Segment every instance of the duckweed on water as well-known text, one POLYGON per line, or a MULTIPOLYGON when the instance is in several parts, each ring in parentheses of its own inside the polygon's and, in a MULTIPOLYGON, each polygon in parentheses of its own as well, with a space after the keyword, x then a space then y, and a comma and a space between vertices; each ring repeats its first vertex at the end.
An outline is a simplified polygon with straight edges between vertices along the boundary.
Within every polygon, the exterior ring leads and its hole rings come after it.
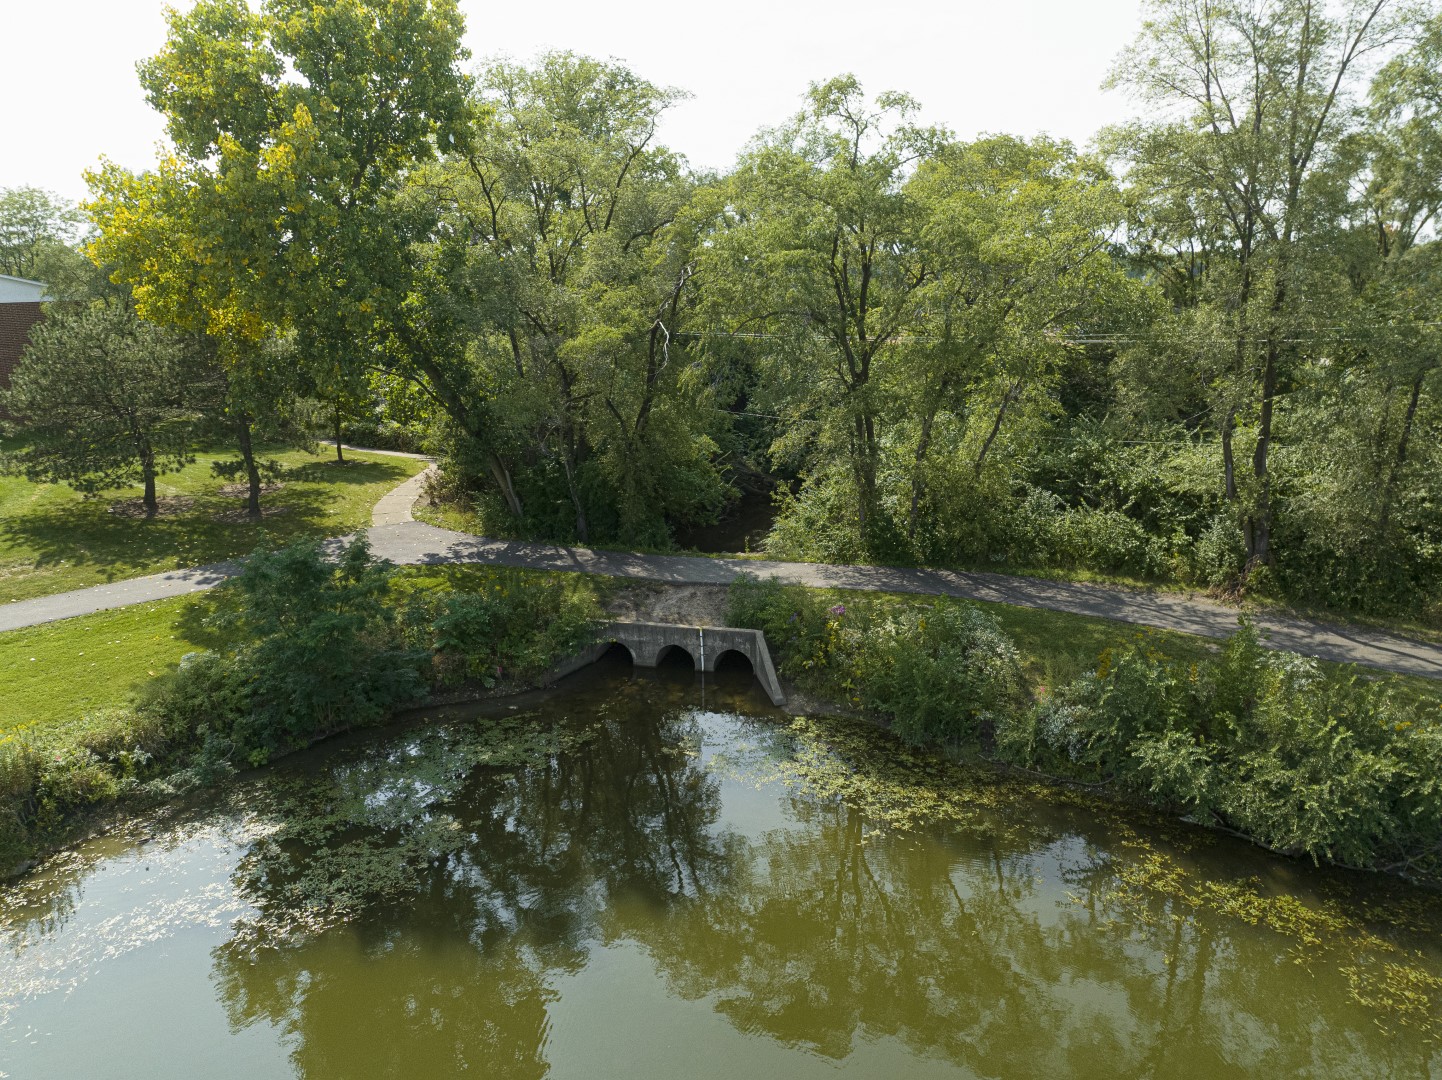
POLYGON ((1109 864, 1112 884, 1101 899, 1117 907, 1119 924, 1159 940, 1162 932, 1200 912, 1271 931, 1289 941, 1288 954, 1300 966, 1331 965, 1345 977, 1352 1000, 1376 1013, 1375 1022, 1385 1031, 1402 1025, 1423 1033, 1430 1042, 1442 1036, 1442 981, 1415 942, 1442 936, 1442 911, 1435 897, 1419 891, 1382 903, 1347 885, 1343 877, 1321 877, 1323 895, 1310 903, 1290 894, 1270 894, 1258 878, 1222 878, 1214 862, 1203 872, 1185 865, 1176 855, 1217 844, 1215 835, 1179 828, 1160 818, 1146 824, 1172 851, 1161 850, 1129 825, 1139 811, 1073 788, 1048 785, 910 750, 888 733, 865 721, 799 716, 786 727, 792 753, 779 758, 735 753, 713 758, 713 767, 733 778, 760 784, 783 783, 807 799, 845 801, 860 810, 878 829, 904 832, 941 827, 1012 841, 1041 842, 1052 829, 1018 815, 1047 804, 1083 814, 1117 837, 1109 864))
POLYGON ((879 827, 905 832, 942 824, 988 835, 1028 836, 1037 832, 1035 824, 1008 815, 1022 786, 1008 781, 991 769, 952 762, 932 754, 911 750, 872 723, 859 720, 821 717, 795 717, 786 728, 790 752, 779 757, 747 753, 723 753, 712 759, 712 768, 732 778, 760 785, 783 783, 817 799, 842 799, 859 809, 879 827))
POLYGON ((1002 771, 908 750, 870 724, 730 710, 719 686, 708 711, 681 680, 599 677, 532 715, 494 704, 321 748, 238 782, 198 823, 113 841, 97 866, 42 869, 55 888, 10 912, 10 1041, 0 1052, 16 1075, 81 1075, 79 1062, 113 1052, 163 1075, 181 1037, 190 1056, 211 1053, 236 1075, 367 1076, 386 1060, 414 1075, 593 1075, 598 1046, 616 1045, 636 1076, 685 1074, 699 1052, 721 1064, 715 1075, 828 1075, 852 1065, 865 1075, 1110 1076, 1434 1075, 1439 959, 1435 898, 1390 881, 1313 869, 1181 823, 1157 829, 1146 811, 1002 771), (130 949, 149 950, 143 1005, 120 967, 110 980, 86 977, 130 949), (661 1028, 684 1032, 665 1061, 632 1060, 661 1028))
POLYGON ((268 791, 264 813, 276 826, 247 850, 234 874, 241 893, 255 905, 256 913, 241 920, 227 949, 249 950, 288 943, 351 919, 369 909, 402 900, 421 884, 427 868, 458 852, 471 837, 450 807, 477 769, 486 770, 493 781, 505 781, 509 771, 536 767, 591 740, 593 729, 542 726, 534 713, 518 713, 469 726, 434 728, 390 746, 380 756, 357 751, 319 775, 303 771, 277 778, 268 791))

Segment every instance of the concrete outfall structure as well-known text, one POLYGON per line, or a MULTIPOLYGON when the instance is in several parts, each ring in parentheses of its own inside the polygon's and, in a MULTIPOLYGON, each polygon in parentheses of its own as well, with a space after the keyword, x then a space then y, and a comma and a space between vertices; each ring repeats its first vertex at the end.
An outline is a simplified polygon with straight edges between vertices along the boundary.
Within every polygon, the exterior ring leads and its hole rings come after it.
POLYGON ((655 623, 612 622, 601 629, 597 642, 551 673, 551 680, 559 679, 597 661, 614 644, 626 649, 636 667, 655 668, 669 648, 679 648, 689 656, 698 672, 714 672, 721 658, 728 652, 738 653, 748 660, 756 677, 774 705, 780 707, 786 703, 763 633, 752 629, 687 626, 655 623))

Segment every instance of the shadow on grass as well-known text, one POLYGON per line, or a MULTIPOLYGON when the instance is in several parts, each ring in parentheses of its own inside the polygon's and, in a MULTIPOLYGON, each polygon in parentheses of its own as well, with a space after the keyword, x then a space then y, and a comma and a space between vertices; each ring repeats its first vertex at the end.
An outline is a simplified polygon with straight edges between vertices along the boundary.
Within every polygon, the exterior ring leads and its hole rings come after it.
POLYGON ((236 643, 236 636, 230 632, 219 628, 214 624, 230 607, 233 602, 234 589, 222 586, 206 593, 195 596, 181 611, 175 622, 175 628, 178 636, 198 649, 222 652, 236 643))
POLYGON ((251 553, 258 545, 282 546, 299 539, 324 538, 350 529, 357 523, 335 515, 336 509, 352 510, 368 524, 369 505, 350 507, 363 487, 375 486, 378 499, 386 484, 398 484, 409 475, 403 466, 387 462, 353 462, 341 467, 325 463, 311 463, 285 471, 285 487, 262 496, 263 519, 216 520, 244 507, 244 497, 221 495, 215 490, 194 494, 195 506, 183 513, 151 519, 132 519, 109 513, 108 507, 120 497, 103 496, 59 507, 34 510, 0 524, 0 543, 25 552, 39 572, 67 566, 99 569, 102 580, 113 581, 153 571, 162 566, 199 566, 251 553))

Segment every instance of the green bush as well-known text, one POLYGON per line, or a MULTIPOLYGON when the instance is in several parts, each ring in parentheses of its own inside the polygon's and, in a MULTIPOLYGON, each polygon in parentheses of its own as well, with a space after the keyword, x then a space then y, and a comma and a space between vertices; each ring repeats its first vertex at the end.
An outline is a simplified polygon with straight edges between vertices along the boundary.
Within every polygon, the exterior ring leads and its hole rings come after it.
POLYGON ((406 605, 403 618, 407 645, 431 655, 432 677, 438 684, 451 685, 469 679, 490 686, 503 677, 524 679, 538 676, 592 640, 594 623, 591 603, 559 581, 538 576, 521 579, 501 572, 472 585, 474 590, 415 594, 406 605))
POLYGON ((1023 680, 1016 648, 992 616, 976 608, 941 601, 925 607, 907 608, 881 621, 864 624, 848 634, 855 661, 857 695, 863 704, 890 717, 893 729, 909 744, 970 743, 989 737, 997 721, 1017 706, 1023 680))
POLYGON ((1264 649, 1254 628, 1245 622, 1215 659, 1188 665, 1159 654, 1145 640, 1108 653, 1095 673, 1082 677, 1028 711, 1005 717, 996 734, 999 755, 1020 764, 1108 783, 1153 802, 1244 833, 1272 848, 1359 867, 1404 868, 1421 877, 1442 873, 1442 732, 1436 724, 1436 709, 1340 668, 1325 670, 1317 661, 1264 649))
POLYGON ((805 679, 809 674, 824 672, 830 661, 830 650, 836 643, 836 610, 828 608, 822 596, 813 590, 785 585, 774 579, 763 579, 744 571, 733 582, 728 591, 727 621, 729 625, 762 630, 780 672, 792 678, 805 679))
POLYGON ((1017 650, 992 616, 977 608, 948 601, 897 606, 868 602, 829 606, 818 592, 743 573, 729 587, 727 620, 733 625, 763 630, 782 673, 819 692, 826 693, 888 716, 895 731, 912 744, 972 742, 987 737, 998 718, 1018 705, 1023 680, 1017 650))
POLYGON ((373 560, 363 539, 342 548, 334 562, 326 558, 319 543, 303 542, 275 552, 258 552, 248 560, 242 573, 222 587, 213 624, 242 645, 219 660, 205 659, 176 673, 167 692, 153 702, 167 729, 196 732, 252 764, 341 730, 381 721, 398 707, 425 696, 421 656, 404 648, 394 608, 385 603, 394 572, 388 563, 373 560))
POLYGON ((28 741, 16 740, 0 745, 0 874, 34 852, 37 839, 59 835, 70 819, 111 800, 150 771, 155 762, 154 729, 147 719, 128 709, 111 709, 85 716, 81 734, 69 746, 41 748, 28 741))

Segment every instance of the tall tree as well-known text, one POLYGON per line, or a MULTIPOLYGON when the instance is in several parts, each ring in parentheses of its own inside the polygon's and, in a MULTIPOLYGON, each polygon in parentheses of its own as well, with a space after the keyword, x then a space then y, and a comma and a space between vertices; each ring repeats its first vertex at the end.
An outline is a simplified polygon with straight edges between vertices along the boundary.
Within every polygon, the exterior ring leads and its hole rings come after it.
POLYGON ((1336 202, 1334 158, 1344 137, 1358 122, 1358 95, 1372 59, 1399 40, 1408 25, 1400 5, 1384 0, 1266 0, 1234 6, 1203 0, 1153 0, 1142 33, 1116 66, 1112 82, 1127 87, 1155 109, 1155 118, 1113 133, 1113 146, 1129 166, 1128 177, 1141 206, 1157 209, 1173 230, 1163 240, 1173 259, 1193 261, 1200 279, 1199 303, 1214 313, 1190 329, 1224 338, 1229 358, 1211 373, 1209 396, 1222 446, 1224 496, 1238 509, 1249 567, 1272 561, 1273 501, 1272 457, 1277 407, 1298 356, 1295 342, 1316 332, 1299 283, 1306 272, 1307 244, 1336 202), (1239 482, 1234 445, 1243 424, 1252 434, 1250 483, 1239 482))
POLYGON ((772 378, 786 383, 798 414, 816 414, 820 455, 836 455, 846 463, 853 497, 852 513, 863 537, 880 525, 878 476, 883 438, 882 369, 906 352, 905 337, 914 329, 923 289, 934 280, 938 268, 922 241, 923 211, 905 187, 909 175, 946 139, 943 131, 913 124, 917 103, 904 95, 888 93, 869 101, 855 77, 848 75, 810 86, 804 110, 780 128, 765 133, 743 157, 732 184, 729 227, 710 255, 711 301, 729 330, 774 334, 772 378))
MULTIPOLYGON (((1010 425, 1028 413, 1049 425, 1058 372, 1080 349, 1071 339, 1128 324, 1147 304, 1140 285, 1129 280, 1115 255, 1123 214, 1117 187, 1100 162, 1079 156, 1067 143, 998 136, 948 145, 922 165, 908 187, 925 211, 921 241, 935 268, 934 280, 922 291, 915 328, 918 341, 893 376, 894 396, 907 425, 912 456, 906 530, 914 541, 932 473, 954 473, 963 459, 974 479, 980 477, 1010 425)), ((931 508, 937 522, 960 511, 943 502, 931 508)))
POLYGON ((1355 205, 1360 226, 1375 239, 1371 280, 1364 285, 1369 327, 1385 328, 1374 350, 1385 402, 1380 431, 1391 435, 1391 444, 1379 468, 1377 522, 1379 533, 1386 533, 1402 473, 1408 464, 1424 390, 1442 367, 1442 337, 1437 332, 1438 315, 1442 312, 1442 270, 1436 236, 1442 213, 1442 15, 1433 15, 1409 49, 1386 65, 1372 84, 1368 131, 1359 138, 1361 191, 1355 205), (1402 397, 1399 430, 1390 430, 1394 395, 1402 397))
POLYGON ((569 508, 569 521, 551 525, 582 540, 594 535, 664 543, 667 519, 683 518, 720 497, 696 400, 684 387, 690 360, 678 332, 690 299, 698 221, 688 212, 694 186, 679 157, 656 140, 658 120, 680 95, 642 80, 622 65, 556 52, 528 67, 498 62, 480 73, 475 100, 477 123, 441 164, 416 173, 409 198, 434 205, 441 224, 427 254, 436 279, 426 301, 467 340, 470 366, 451 368, 442 392, 489 416, 489 431, 469 423, 492 476, 517 519, 526 511, 523 487, 538 495, 533 511, 550 504, 548 474, 569 508))
POLYGON ((92 175, 92 212, 101 231, 92 251, 134 289, 137 306, 145 317, 210 335, 227 365, 262 365, 239 375, 238 384, 262 385, 268 343, 292 338, 300 364, 338 384, 370 361, 379 343, 414 313, 405 309, 413 278, 406 251, 423 234, 407 230, 417 219, 391 213, 390 201, 405 170, 434 156, 436 141, 453 142, 466 109, 459 40, 464 25, 452 0, 270 0, 254 11, 242 0, 202 0, 187 12, 170 11, 167 46, 140 69, 149 100, 165 115, 176 154, 138 177, 110 165, 92 175))
POLYGON ((44 273, 48 263, 74 243, 84 219, 76 207, 53 193, 34 187, 0 188, 0 274, 35 280, 44 273))

